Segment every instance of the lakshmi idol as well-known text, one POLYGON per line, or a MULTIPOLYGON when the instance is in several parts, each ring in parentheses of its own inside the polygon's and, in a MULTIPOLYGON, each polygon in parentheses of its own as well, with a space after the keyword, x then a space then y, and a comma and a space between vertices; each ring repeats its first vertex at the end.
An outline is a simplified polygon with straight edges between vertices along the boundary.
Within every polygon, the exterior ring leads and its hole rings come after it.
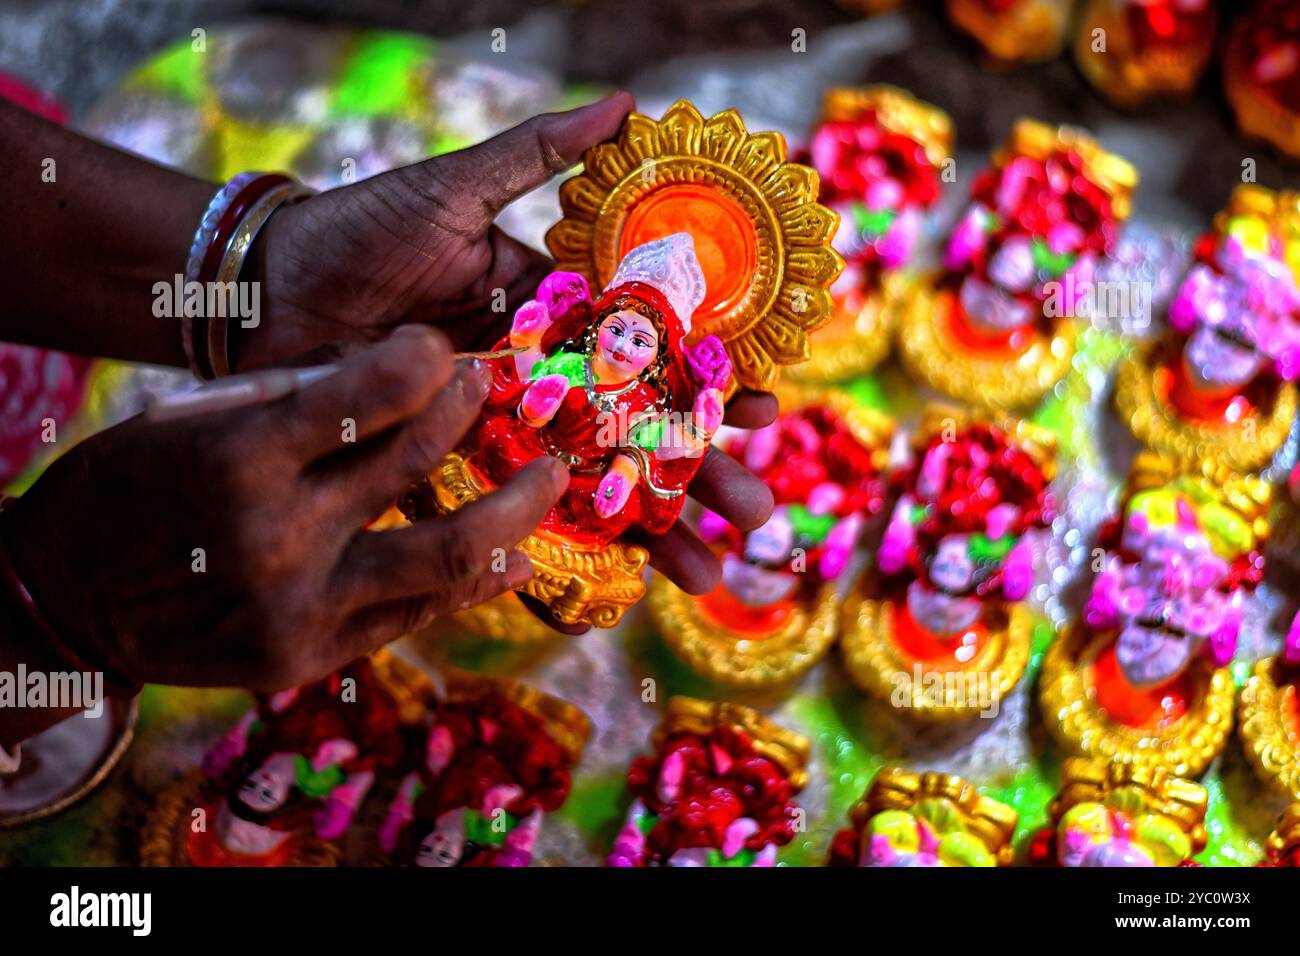
POLYGON ((258 697, 256 705, 205 755, 202 781, 184 780, 162 798, 146 831, 142 858, 146 864, 209 866, 323 865, 333 862, 338 853, 331 845, 342 838, 378 775, 398 768, 402 755, 402 729, 410 714, 385 678, 388 662, 364 658, 312 684, 258 697), (192 827, 193 808, 203 808, 205 827, 192 827))
POLYGON ((941 195, 943 172, 950 161, 953 133, 947 114, 895 87, 881 85, 861 89, 835 88, 825 92, 822 117, 809 139, 807 161, 822 177, 821 201, 841 216, 834 247, 846 259, 846 268, 831 288, 836 315, 815 337, 815 347, 809 361, 792 369, 797 379, 816 382, 838 381, 868 373, 888 354, 893 338, 899 292, 912 277, 926 215, 941 195))
POLYGON ((1135 463, 1122 516, 1105 526, 1097 542, 1106 552, 1081 619, 1055 642, 1045 657, 1040 685, 1042 709, 1049 728, 1071 753, 1165 768, 1180 776, 1197 776, 1223 747, 1232 725, 1233 683, 1230 672, 1248 595, 1263 577, 1269 486, 1257 479, 1218 472, 1212 463, 1204 463, 1201 471, 1180 470, 1175 463, 1144 452, 1135 463))
POLYGON ((1300 158, 1300 58, 1296 55, 1300 40, 1300 14, 1293 0, 1256 0, 1235 19, 1224 51, 1222 71, 1225 93, 1236 114, 1238 125, 1247 136, 1266 142, 1293 159, 1300 158))
POLYGON ((972 185, 970 205, 949 237, 941 273, 909 290, 898 332, 902 359, 909 372, 927 384, 965 402, 998 409, 1026 408, 1039 400, 1069 371, 1080 325, 1091 317, 1095 296, 1090 295, 1095 270, 1115 245, 1121 223, 1127 218, 1138 174, 1124 159, 1105 151, 1081 131, 1024 120, 1017 123, 1006 145, 972 185))
POLYGON ((648 551, 634 541, 639 532, 663 533, 675 522, 723 414, 723 399, 735 389, 772 391, 783 368, 809 359, 808 334, 829 320, 833 306, 829 288, 844 267, 830 243, 840 218, 816 202, 820 184, 816 171, 787 160, 784 138, 773 132, 750 133, 734 109, 706 118, 690 102, 678 101, 659 120, 632 112, 615 138, 586 151, 582 171, 560 187, 563 216, 546 235, 558 269, 516 314, 509 333, 488 356, 493 385, 482 416, 466 441, 402 501, 408 518, 451 511, 494 490, 525 464, 546 454, 564 461, 572 475, 567 492, 520 548, 531 560, 534 576, 518 591, 543 604, 560 623, 611 626, 644 595, 648 551))
POLYGON ((810 741, 780 728, 753 710, 733 704, 676 697, 670 699, 664 722, 654 735, 655 754, 637 758, 629 769, 627 781, 633 800, 607 861, 615 867, 769 867, 775 865, 777 849, 793 840, 802 814, 792 800, 806 783, 810 741))
MULTIPOLYGON (((704 279, 690 235, 679 233, 639 246, 626 255, 605 292, 593 303, 585 279, 577 273, 554 273, 542 283, 537 297, 517 310, 509 335, 497 345, 498 358, 491 359, 492 385, 482 415, 457 476, 479 490, 498 487, 527 462, 548 454, 567 464, 571 477, 567 491, 541 522, 540 534, 595 551, 604 549, 632 527, 662 534, 678 519, 685 492, 723 415, 723 397, 733 369, 719 338, 708 335, 692 347, 685 344, 693 313, 705 295, 704 279)), ((425 507, 409 495, 402 507, 416 517, 425 507)))
POLYGON ((838 867, 990 867, 1010 865, 1018 815, 1013 808, 980 794, 975 786, 958 777, 942 773, 913 773, 897 767, 887 767, 878 772, 864 796, 850 810, 851 825, 839 831, 832 842, 828 865, 838 867))
POLYGON ((1031 617, 1025 602, 1033 581, 1036 538, 1054 517, 1054 499, 1047 486, 1054 475, 1054 439, 1022 422, 996 423, 937 406, 928 409, 915 437, 916 459, 896 470, 893 479, 901 493, 879 546, 875 568, 863 575, 846 604, 846 629, 842 646, 849 675, 865 690, 922 719, 954 719, 988 711, 1017 684, 1028 658, 1031 617), (988 686, 974 686, 980 676, 988 686))
POLYGON ((1211 232, 1200 239, 1195 248, 1196 260, 1168 308, 1169 335, 1145 348, 1120 368, 1116 390, 1116 407, 1140 440, 1156 451, 1184 458, 1214 458, 1239 471, 1256 471, 1266 466, 1289 434, 1296 410, 1296 382, 1300 369, 1300 195, 1245 185, 1237 187, 1211 232))
POLYGON ((1133 107, 1157 96, 1186 94, 1192 92, 1214 53, 1219 14, 1214 0, 1085 0, 1074 30, 1073 53, 1082 73, 1110 102, 1122 107, 1133 107))
POLYGON ((432 716, 414 768, 401 783, 379 831, 379 843, 389 862, 404 867, 529 866, 544 814, 559 809, 571 789, 569 772, 589 732, 589 721, 574 707, 513 682, 465 673, 448 677, 449 696, 432 716))
POLYGON ((1204 824, 1209 797, 1204 787, 1163 768, 1077 758, 1065 760, 1062 787, 1050 805, 1051 826, 1037 833, 1030 847, 1029 862, 1035 866, 1086 867, 1159 867, 1196 866, 1193 857, 1205 848, 1208 835, 1204 824))
POLYGON ((837 392, 784 386, 777 391, 783 411, 769 427, 728 436, 719 446, 769 485, 776 507, 766 524, 745 534, 707 509, 699 516, 698 533, 722 557, 722 582, 709 594, 692 597, 661 577, 653 579, 649 601, 654 619, 666 642, 696 671, 723 683, 751 687, 781 684, 802 675, 826 654, 839 633, 840 600, 837 582, 848 566, 866 523, 883 510, 887 492, 885 476, 892 422, 837 392))

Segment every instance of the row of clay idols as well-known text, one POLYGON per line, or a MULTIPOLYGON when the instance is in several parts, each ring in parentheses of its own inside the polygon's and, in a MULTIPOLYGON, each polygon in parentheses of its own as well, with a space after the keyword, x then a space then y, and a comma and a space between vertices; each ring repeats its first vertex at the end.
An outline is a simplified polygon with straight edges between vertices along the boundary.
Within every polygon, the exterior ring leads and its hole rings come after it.
MULTIPOLYGON (((1240 128, 1248 138, 1261 140, 1291 157, 1300 157, 1300 69, 1293 52, 1300 39, 1300 23, 1291 0, 1252 0, 1236 17, 1222 17, 1217 0, 1011 0, 994 4, 985 0, 947 0, 948 16, 954 24, 977 41, 1000 67, 1056 58, 1068 44, 1081 73, 1110 103, 1126 109, 1155 100, 1191 95, 1213 59, 1222 36, 1221 81, 1240 128)), ((864 0, 844 0, 849 7, 859 7, 864 0)), ((865 0, 868 7, 881 6, 880 0, 865 0)))
MULTIPOLYGON (((848 264, 832 291, 837 314, 813 336, 811 360, 789 371, 800 379, 823 382, 844 380, 869 371, 885 357, 896 339, 904 366, 923 383, 971 404, 1006 409, 1028 408, 1050 391, 1070 369, 1081 324, 1097 316, 1113 320, 1151 310, 1162 265, 1159 249, 1134 272, 1111 268, 1118 230, 1128 214, 1137 172, 1079 132, 1023 120, 973 185, 970 205, 948 238, 940 272, 921 274, 918 251, 925 213, 939 197, 952 148, 951 123, 943 112, 892 87, 830 90, 805 158, 822 176, 821 200, 842 217, 834 244, 848 264)), ((1195 248, 1195 259, 1167 305, 1168 331, 1122 366, 1117 385, 1117 409, 1139 439, 1159 451, 1185 459, 1212 456, 1238 470, 1257 470, 1269 462, 1285 439, 1294 418, 1300 362, 1300 195, 1241 185, 1195 248)))
MULTIPOLYGON (((451 671, 437 687, 423 673, 382 652, 303 688, 266 697, 208 753, 202 772, 178 782, 161 796, 145 828, 141 856, 146 865, 241 866, 334 865, 342 861, 401 866, 528 866, 546 815, 559 809, 570 793, 570 769, 578 762, 590 728, 585 717, 571 705, 509 681, 451 671), (384 797, 382 814, 364 803, 372 788, 384 797)), ((674 696, 651 740, 652 752, 633 760, 627 775, 628 810, 605 860, 611 866, 772 866, 780 849, 810 830, 796 797, 807 784, 811 742, 747 707, 674 696)), ((1050 826, 1026 844, 1026 858, 1037 865, 1185 866, 1205 845, 1206 789, 1159 767, 1073 758, 1065 763, 1062 788, 1050 808, 1050 826)), ((956 776, 882 769, 829 847, 828 864, 836 866, 999 866, 1014 862, 1017 813, 956 776)), ((1292 806, 1268 844, 1269 864, 1295 865, 1300 834, 1300 806, 1292 806)))

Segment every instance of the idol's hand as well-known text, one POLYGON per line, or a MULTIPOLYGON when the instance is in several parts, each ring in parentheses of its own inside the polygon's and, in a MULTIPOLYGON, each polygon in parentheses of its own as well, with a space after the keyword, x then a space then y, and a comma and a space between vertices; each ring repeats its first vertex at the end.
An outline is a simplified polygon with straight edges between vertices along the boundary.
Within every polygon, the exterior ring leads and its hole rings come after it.
POLYGON ((546 257, 507 235, 492 223, 503 206, 578 163, 585 150, 613 136, 634 104, 629 94, 620 93, 578 110, 538 116, 481 144, 329 191, 278 211, 263 229, 252 253, 255 276, 262 282, 260 325, 252 330, 239 329, 233 355, 238 370, 263 367, 340 342, 367 342, 381 339, 399 324, 417 322, 437 325, 461 351, 488 347, 508 332, 513 311, 533 296, 553 265, 546 257))
POLYGON ((544 375, 530 384, 520 399, 519 417, 526 424, 534 428, 541 427, 551 421, 562 403, 569 389, 569 381, 564 375, 558 374, 544 375))
POLYGON ((57 460, 23 497, 0 514, 0 540, 49 624, 81 657, 131 681, 278 689, 311 681, 442 614, 520 586, 532 576, 530 561, 513 547, 534 530, 568 485, 568 472, 560 463, 546 458, 521 470, 499 490, 450 515, 375 533, 360 529, 450 451, 476 419, 488 388, 482 369, 455 359, 446 337, 426 328, 408 326, 381 344, 355 352, 334 374, 276 402, 164 422, 135 418, 84 441, 57 460))

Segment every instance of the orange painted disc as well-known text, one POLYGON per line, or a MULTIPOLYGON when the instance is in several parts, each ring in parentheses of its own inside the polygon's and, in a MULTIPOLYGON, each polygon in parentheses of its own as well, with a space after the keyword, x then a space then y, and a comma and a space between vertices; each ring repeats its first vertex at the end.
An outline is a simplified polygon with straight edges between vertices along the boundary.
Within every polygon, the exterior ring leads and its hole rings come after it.
POLYGON ((717 189, 689 183, 665 186, 652 192, 631 208, 621 231, 618 254, 620 261, 632 248, 674 233, 685 232, 692 236, 706 284, 706 295, 694 318, 695 327, 707 327, 710 321, 730 312, 749 292, 757 266, 757 236, 754 225, 740 205, 717 189))

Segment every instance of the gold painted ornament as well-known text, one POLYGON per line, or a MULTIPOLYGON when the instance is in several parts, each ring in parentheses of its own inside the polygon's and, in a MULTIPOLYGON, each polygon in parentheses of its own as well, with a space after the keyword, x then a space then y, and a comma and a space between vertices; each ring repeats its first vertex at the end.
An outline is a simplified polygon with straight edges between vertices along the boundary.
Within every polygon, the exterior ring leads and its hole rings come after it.
POLYGON ((944 270, 910 285, 899 300, 898 347, 903 366, 919 381, 966 403, 999 410, 1025 409, 1040 400, 1070 371, 1092 286, 1087 277, 1106 256, 1130 210, 1138 173, 1129 162, 1102 147, 1083 131, 1025 119, 1017 122, 1006 144, 994 154, 992 166, 975 184, 970 206, 949 237, 944 270))
MULTIPOLYGON (((898 480, 905 487, 877 554, 877 560, 852 587, 844 603, 841 649, 846 671, 855 684, 873 697, 922 722, 944 722, 996 715, 1000 701, 1013 691, 1026 670, 1035 618, 1021 596, 1007 597, 1001 587, 1013 555, 1032 553, 1031 533, 1046 526, 1051 507, 1045 488, 1055 475, 1056 441, 1051 433, 1023 421, 934 404, 925 411, 912 439, 917 462, 898 480), (962 484, 986 481, 997 487, 1013 484, 1012 469, 1022 466, 1040 477, 1044 491, 999 504, 1013 508, 1026 525, 1014 531, 1010 526, 990 538, 980 527, 961 525, 949 506, 937 504, 947 484, 922 495, 917 491, 934 458, 944 467, 970 468, 962 484), (968 561, 970 570, 963 587, 929 577, 936 565, 968 561), (927 606, 974 618, 939 630, 919 615, 927 606), (980 443, 989 453, 952 465, 952 455, 967 441, 980 443), (896 531, 907 544, 906 558, 886 566, 896 531), (994 588, 986 593, 975 590, 977 573, 994 588), (927 530, 929 545, 913 539, 916 526, 927 530)), ((935 619, 941 623, 950 619, 945 611, 935 619)))
MULTIPOLYGON (((652 576, 648 601, 652 619, 666 644, 693 670, 712 680, 732 686, 750 688, 783 685, 803 675, 825 655, 839 635, 842 602, 836 580, 822 580, 817 587, 798 586, 793 594, 769 605, 744 603, 722 582, 711 595, 691 596, 662 576, 652 576)), ((782 385, 777 392, 782 412, 775 427, 785 418, 809 409, 826 412, 842 423, 876 471, 883 475, 894 423, 885 416, 859 404, 845 394, 828 389, 782 385)), ((820 576, 814 556, 817 544, 796 538, 794 549, 802 556, 803 567, 790 573, 790 562, 782 567, 787 574, 820 576)), ((764 529, 783 520, 782 510, 790 503, 777 499, 777 511, 764 529)), ((729 553, 730 545, 716 544, 715 548, 726 561, 729 556, 744 564, 743 557, 729 553)), ((779 451, 772 466, 778 474, 783 465, 779 451)), ((739 538, 742 549, 749 536, 739 538)))
POLYGON ((947 15, 952 23, 975 39, 995 61, 1007 65, 1041 62, 1057 56, 1063 48, 1074 0, 1015 0, 995 6, 984 0, 946 0, 947 15))
POLYGON ((1209 795, 1202 785, 1171 772, 1166 767, 1072 757, 1064 763, 1061 788, 1050 805, 1052 859, 1038 859, 1035 863, 1068 866, 1177 866, 1185 864, 1206 847, 1208 836, 1205 824, 1209 795))
POLYGON ((837 834, 831 848, 830 866, 923 866, 990 867, 1011 865, 1014 855, 1013 840, 1019 816, 1014 808, 981 794, 974 785, 955 775, 935 772, 916 773, 897 767, 886 767, 877 773, 863 797, 849 810, 850 826, 837 834))
POLYGON ((595 146, 584 155, 584 171, 561 185, 562 219, 547 233, 546 242, 559 270, 580 272, 597 288, 609 283, 623 255, 638 244, 680 230, 693 236, 708 292, 697 312, 688 342, 716 334, 726 346, 740 387, 770 391, 782 367, 806 361, 810 355, 808 333, 828 322, 834 310, 828 289, 845 265, 831 245, 839 216, 818 203, 819 177, 810 167, 788 162, 785 140, 778 132, 749 132, 735 109, 705 119, 691 103, 676 102, 659 121, 633 112, 615 141, 595 146))
POLYGON ((1185 3, 1167 0, 1136 4, 1121 0, 1085 0, 1074 28, 1073 53, 1076 62, 1088 81, 1113 104, 1127 108, 1135 107, 1151 98, 1166 95, 1182 96, 1193 91, 1214 53, 1218 17, 1213 0, 1185 3), (1163 30, 1152 29, 1147 16, 1158 18, 1163 30))
POLYGON ((817 332, 809 361, 791 368, 790 376, 809 383, 839 382, 869 373, 890 352, 904 294, 915 279, 911 263, 920 238, 925 212, 939 199, 942 172, 951 160, 954 133, 947 113, 895 86, 877 85, 863 88, 837 87, 825 91, 820 122, 812 133, 808 152, 823 181, 820 201, 842 217, 836 247, 849 264, 831 289, 835 307, 834 317, 817 332), (875 132, 871 146, 859 146, 863 132, 875 132), (892 193, 897 198, 878 200, 877 195, 892 193))
POLYGON ((1286 794, 1292 799, 1300 801, 1300 703, 1294 671, 1289 674, 1281 658, 1267 658, 1257 663, 1253 674, 1241 691, 1239 709, 1240 734, 1244 750, 1259 775, 1277 791, 1286 794))

